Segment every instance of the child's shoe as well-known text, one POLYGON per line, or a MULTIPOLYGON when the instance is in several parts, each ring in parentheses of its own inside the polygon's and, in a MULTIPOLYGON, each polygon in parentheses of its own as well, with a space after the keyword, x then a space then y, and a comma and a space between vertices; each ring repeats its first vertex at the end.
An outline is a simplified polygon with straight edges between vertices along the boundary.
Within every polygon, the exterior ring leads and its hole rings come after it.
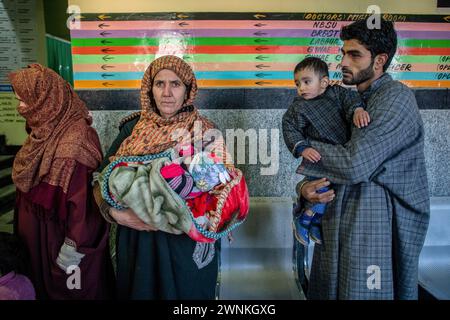
POLYGON ((321 216, 317 214, 315 214, 311 222, 310 230, 310 236, 311 240, 320 245, 323 243, 323 239, 321 227, 321 216))
POLYGON ((295 216, 292 222, 294 233, 295 238, 304 246, 308 246, 309 242, 309 234, 311 223, 313 216, 309 216, 304 212, 298 216, 295 216))

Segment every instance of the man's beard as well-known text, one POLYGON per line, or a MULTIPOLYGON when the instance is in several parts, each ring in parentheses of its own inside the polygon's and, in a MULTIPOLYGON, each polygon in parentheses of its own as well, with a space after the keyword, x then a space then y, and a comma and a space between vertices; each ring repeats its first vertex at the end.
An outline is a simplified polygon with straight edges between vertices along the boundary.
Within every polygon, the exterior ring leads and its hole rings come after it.
MULTIPOLYGON (((343 83, 346 85, 358 85, 370 79, 374 76, 373 66, 374 62, 374 59, 372 59, 371 63, 367 68, 360 71, 355 75, 353 73, 349 73, 352 75, 352 78, 347 80, 343 76, 343 83)), ((342 71, 343 73, 345 69, 343 67, 342 71)))

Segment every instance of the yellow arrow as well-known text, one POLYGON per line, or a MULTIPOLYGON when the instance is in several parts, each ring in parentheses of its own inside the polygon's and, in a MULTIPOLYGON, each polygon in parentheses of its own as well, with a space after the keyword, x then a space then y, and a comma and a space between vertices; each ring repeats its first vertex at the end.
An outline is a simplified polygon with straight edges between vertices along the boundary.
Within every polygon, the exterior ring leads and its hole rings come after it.
POLYGON ((106 18, 111 18, 111 16, 107 16, 107 15, 102 14, 97 17, 101 20, 104 20, 106 18))
POLYGON ((445 18, 444 16, 444 20, 447 22, 450 22, 450 16, 446 16, 445 18))
POLYGON ((189 17, 188 15, 182 14, 177 14, 177 17, 181 19, 185 19, 189 17))
POLYGON ((256 14, 253 16, 257 19, 264 18, 267 16, 263 14, 258 14, 260 13, 256 14))

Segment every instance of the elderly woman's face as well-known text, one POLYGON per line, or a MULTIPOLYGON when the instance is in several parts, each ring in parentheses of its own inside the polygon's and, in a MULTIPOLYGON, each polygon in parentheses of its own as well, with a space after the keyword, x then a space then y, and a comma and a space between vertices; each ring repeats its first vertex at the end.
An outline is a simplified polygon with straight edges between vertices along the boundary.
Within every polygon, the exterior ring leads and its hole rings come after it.
POLYGON ((173 116, 181 109, 186 98, 186 86, 178 76, 172 71, 167 69, 162 69, 155 77, 153 83, 152 91, 155 102, 158 109, 162 117, 167 119, 173 116))

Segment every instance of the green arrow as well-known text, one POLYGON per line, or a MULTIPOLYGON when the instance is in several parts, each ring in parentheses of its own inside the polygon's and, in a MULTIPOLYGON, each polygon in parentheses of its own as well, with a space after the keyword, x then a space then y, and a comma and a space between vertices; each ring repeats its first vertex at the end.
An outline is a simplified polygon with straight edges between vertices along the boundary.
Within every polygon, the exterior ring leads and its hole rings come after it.
MULTIPOLYGON (((257 46, 262 44, 266 45, 309 46, 311 42, 311 38, 266 38, 244 37, 213 37, 187 38, 182 37, 178 38, 107 38, 112 42, 107 46, 158 46, 166 44, 194 45, 198 46, 217 45, 253 45, 257 46)), ((450 47, 450 40, 429 39, 404 39, 399 41, 399 46, 404 47, 421 47, 430 48, 441 47, 443 48, 450 47)), ((105 45, 104 38, 74 38, 71 45, 80 47, 87 46, 100 46, 105 45)), ((315 41, 319 43, 321 38, 316 38, 315 41)), ((329 40, 332 38, 324 38, 329 40)))

